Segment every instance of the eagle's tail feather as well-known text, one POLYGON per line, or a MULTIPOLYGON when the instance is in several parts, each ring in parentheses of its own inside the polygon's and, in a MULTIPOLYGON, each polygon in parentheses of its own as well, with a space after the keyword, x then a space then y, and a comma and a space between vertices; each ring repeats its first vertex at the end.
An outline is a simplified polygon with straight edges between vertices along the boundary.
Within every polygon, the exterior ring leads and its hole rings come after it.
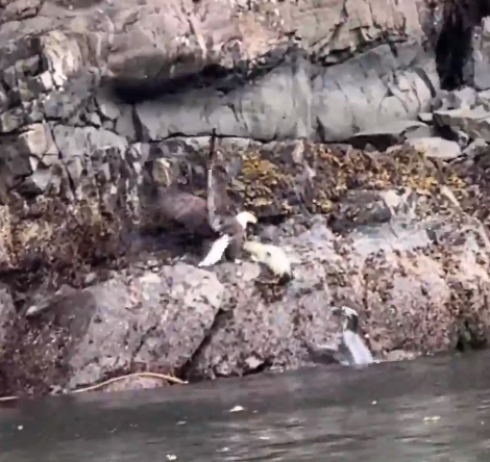
POLYGON ((211 266, 220 261, 224 253, 228 247, 231 241, 231 237, 225 233, 215 241, 212 245, 209 251, 202 261, 198 265, 198 267, 207 267, 211 266))

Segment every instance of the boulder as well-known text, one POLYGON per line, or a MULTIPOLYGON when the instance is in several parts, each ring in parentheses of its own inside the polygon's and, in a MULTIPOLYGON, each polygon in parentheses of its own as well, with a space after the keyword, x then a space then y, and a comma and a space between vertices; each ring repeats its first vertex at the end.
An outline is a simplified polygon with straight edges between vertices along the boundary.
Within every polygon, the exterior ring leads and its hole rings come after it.
POLYGON ((430 137, 433 129, 424 123, 416 121, 406 121, 400 120, 389 124, 385 124, 379 127, 359 132, 349 140, 349 143, 359 149, 364 149, 368 144, 383 152, 391 146, 402 143, 408 139, 420 137, 430 137))
POLYGON ((449 160, 456 158, 461 154, 461 149, 458 142, 446 140, 440 137, 423 137, 419 138, 414 138, 407 140, 407 144, 415 149, 424 153, 427 158, 435 158, 449 160))
POLYGON ((20 317, 9 331, 1 369, 7 377, 10 388, 25 391, 46 392, 53 389, 73 389, 81 385, 97 382, 119 372, 141 367, 164 372, 178 371, 188 363, 209 332, 225 297, 225 287, 213 274, 182 263, 173 267, 163 266, 156 271, 149 270, 118 274, 103 283, 78 291, 67 290, 62 297, 59 293, 38 312, 31 311, 28 318, 20 317))
POLYGON ((481 138, 486 141, 490 141, 490 113, 483 105, 479 105, 473 108, 464 107, 464 108, 448 110, 438 110, 434 112, 434 122, 440 126, 450 127, 454 131, 462 131, 468 135, 471 139, 481 138))

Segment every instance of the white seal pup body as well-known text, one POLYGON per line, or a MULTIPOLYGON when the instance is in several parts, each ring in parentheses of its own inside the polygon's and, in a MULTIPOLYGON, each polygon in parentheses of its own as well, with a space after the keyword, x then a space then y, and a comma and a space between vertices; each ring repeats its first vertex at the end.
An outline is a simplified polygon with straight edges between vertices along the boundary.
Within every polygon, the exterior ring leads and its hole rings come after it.
POLYGON ((273 274, 281 279, 294 279, 294 273, 291 266, 290 260, 284 251, 284 250, 277 246, 270 244, 266 244, 256 241, 245 241, 243 245, 244 250, 250 254, 252 259, 267 266, 273 274))
POLYGON ((339 361, 343 364, 348 365, 357 365, 357 366, 370 364, 374 362, 374 360, 371 352, 361 337, 358 333, 358 327, 359 321, 357 311, 347 306, 343 306, 341 307, 333 307, 331 312, 337 315, 343 315, 345 318, 342 326, 342 330, 339 341, 338 346, 339 361))

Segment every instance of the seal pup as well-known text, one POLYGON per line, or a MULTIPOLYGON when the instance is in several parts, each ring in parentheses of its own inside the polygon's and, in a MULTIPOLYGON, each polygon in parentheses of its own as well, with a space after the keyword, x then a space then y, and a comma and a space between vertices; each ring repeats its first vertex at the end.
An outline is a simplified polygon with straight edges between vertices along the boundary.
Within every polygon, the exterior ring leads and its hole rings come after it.
POLYGON ((342 331, 338 340, 338 350, 337 355, 341 364, 354 366, 358 366, 370 364, 374 362, 374 360, 371 352, 358 332, 359 320, 357 311, 352 308, 345 306, 340 307, 334 307, 330 310, 334 315, 343 316, 344 320, 342 326, 342 331))
POLYGON ((226 192, 216 177, 219 173, 222 180, 224 175, 223 169, 219 171, 216 154, 216 130, 212 129, 210 153, 207 171, 207 198, 205 199, 190 193, 181 191, 175 188, 159 191, 159 210, 164 217, 181 225, 194 235, 203 244, 208 238, 214 242, 204 258, 197 266, 202 267, 211 266, 220 261, 224 254, 231 261, 236 261, 241 252, 246 233, 247 225, 258 223, 256 218, 251 212, 243 211, 235 215, 230 215, 226 209, 227 197, 226 192))
POLYGON ((277 246, 270 244, 266 244, 256 241, 245 241, 243 244, 243 249, 250 254, 252 260, 264 264, 280 281, 285 283, 290 281, 295 278, 294 270, 293 272, 290 261, 287 255, 283 249, 277 246))

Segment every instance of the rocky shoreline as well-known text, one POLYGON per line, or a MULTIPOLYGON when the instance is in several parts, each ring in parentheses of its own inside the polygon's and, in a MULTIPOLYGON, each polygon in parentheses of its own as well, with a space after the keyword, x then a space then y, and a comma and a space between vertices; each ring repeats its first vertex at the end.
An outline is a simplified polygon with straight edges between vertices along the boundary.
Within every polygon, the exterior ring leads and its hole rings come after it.
MULTIPOLYGON (((16 0, 0 11, 0 396, 68 392, 132 372, 149 371, 195 381, 315 365, 306 344, 329 343, 338 326, 327 311, 330 304, 349 304, 360 312, 362 329, 376 358, 390 360, 483 347, 490 336, 490 317, 487 301, 490 243, 487 235, 490 191, 486 180, 490 138, 490 89, 488 52, 490 32, 486 2, 396 2, 389 0, 334 2, 238 2, 215 0, 158 2, 69 2, 16 0), (195 267, 200 253, 173 234, 162 233, 152 187, 176 181, 183 189, 203 194, 208 140, 213 127, 221 134, 220 148, 226 157, 230 195, 238 206, 254 212, 260 220, 253 233, 285 249, 292 261, 297 279, 282 287, 268 282, 260 265, 246 259, 240 264, 222 263, 208 270, 195 267)), ((133 376, 108 390, 160 386, 159 378, 133 376)))

